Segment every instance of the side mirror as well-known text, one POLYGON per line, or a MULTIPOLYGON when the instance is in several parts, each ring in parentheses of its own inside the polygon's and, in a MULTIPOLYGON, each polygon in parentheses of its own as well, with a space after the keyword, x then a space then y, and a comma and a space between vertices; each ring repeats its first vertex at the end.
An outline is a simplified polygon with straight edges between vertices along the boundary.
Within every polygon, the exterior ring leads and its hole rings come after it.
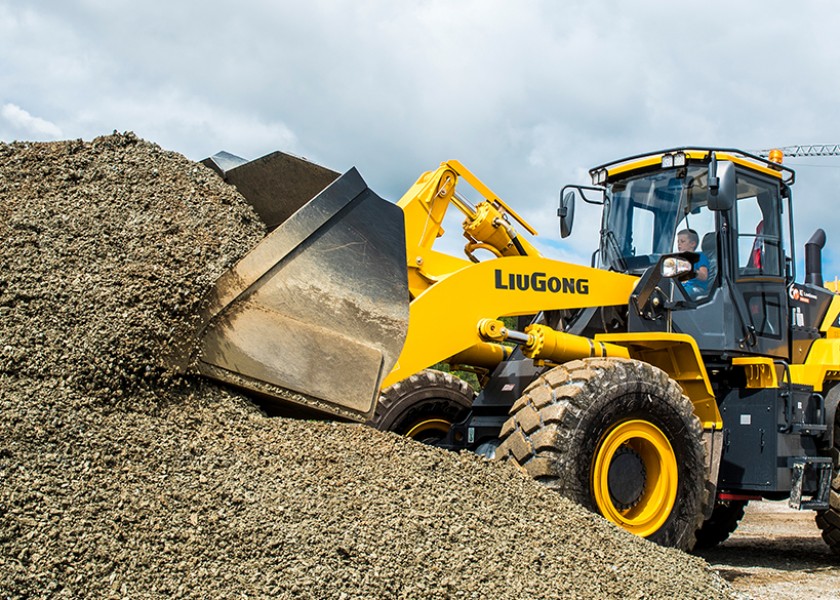
POLYGON ((692 252, 681 252, 662 255, 654 266, 649 268, 644 272, 631 295, 631 300, 640 316, 647 319, 654 320, 659 318, 663 310, 671 310, 677 308, 696 308, 696 304, 682 285, 675 286, 684 299, 680 300, 667 299, 668 294, 664 293, 662 283, 668 280, 682 281, 694 276, 694 266, 699 258, 699 254, 692 252))
POLYGON ((562 238, 568 237, 572 231, 574 217, 575 195, 574 191, 570 191, 561 197, 557 213, 560 220, 560 234, 562 238))
POLYGON ((709 196, 708 209, 715 211, 725 211, 730 209, 734 204, 737 194, 735 165, 730 161, 720 161, 719 163, 713 153, 709 166, 708 179, 709 196))
POLYGON ((663 278, 675 278, 681 281, 691 278, 695 275, 694 266, 699 259, 699 254, 692 252, 684 252, 678 255, 665 255, 659 262, 661 274, 663 278))

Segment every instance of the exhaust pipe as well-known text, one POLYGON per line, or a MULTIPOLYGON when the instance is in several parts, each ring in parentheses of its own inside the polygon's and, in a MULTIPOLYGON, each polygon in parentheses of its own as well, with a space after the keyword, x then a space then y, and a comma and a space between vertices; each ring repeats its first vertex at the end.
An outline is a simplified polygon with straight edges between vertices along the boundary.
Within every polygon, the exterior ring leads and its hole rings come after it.
POLYGON ((823 286, 823 282, 821 258, 821 252, 826 242, 826 235, 824 229, 818 228, 805 245, 805 271, 806 269, 805 283, 819 286, 823 286))

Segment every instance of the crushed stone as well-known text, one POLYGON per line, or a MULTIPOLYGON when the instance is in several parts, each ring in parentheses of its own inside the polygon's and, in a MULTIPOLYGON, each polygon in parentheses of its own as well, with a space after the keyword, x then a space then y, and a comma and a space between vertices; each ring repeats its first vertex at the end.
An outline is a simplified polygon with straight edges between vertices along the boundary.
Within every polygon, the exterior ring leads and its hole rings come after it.
POLYGON ((359 425, 269 418, 243 394, 200 378, 177 376, 164 358, 188 339, 201 300, 217 277, 263 237, 263 227, 242 198, 207 169, 128 133, 116 133, 89 141, 0 144, 0 598, 732 598, 736 593, 701 559, 636 538, 535 483, 508 465, 490 464, 473 455, 449 453, 359 425))

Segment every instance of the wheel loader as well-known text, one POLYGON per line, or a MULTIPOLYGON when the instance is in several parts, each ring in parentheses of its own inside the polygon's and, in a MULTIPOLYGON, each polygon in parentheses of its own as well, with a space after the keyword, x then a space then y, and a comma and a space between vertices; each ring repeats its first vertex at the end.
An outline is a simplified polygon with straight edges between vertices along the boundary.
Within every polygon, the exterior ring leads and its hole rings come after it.
POLYGON ((788 500, 793 508, 813 510, 826 542, 840 553, 840 415, 840 295, 823 285, 821 259, 826 234, 819 229, 805 246, 805 281, 796 282, 792 190, 795 174, 776 152, 767 159, 734 149, 683 147, 629 157, 591 169, 592 185, 566 185, 557 206, 561 237, 571 233, 576 200, 601 207, 601 231, 592 231, 593 253, 590 265, 567 263, 543 256, 532 241, 537 230, 461 163, 451 160, 422 175, 395 205, 374 194, 354 168, 343 175, 279 152, 251 163, 223 153, 204 162, 243 193, 270 228, 266 238, 217 282, 197 326, 195 348, 177 360, 202 374, 248 390, 286 413, 358 421, 448 449, 474 451, 490 459, 512 462, 532 477, 638 536, 685 550, 712 546, 729 537, 752 499, 788 500), (464 255, 439 250, 446 214, 453 206, 463 216, 464 255), (472 375, 472 385, 457 375, 472 375))

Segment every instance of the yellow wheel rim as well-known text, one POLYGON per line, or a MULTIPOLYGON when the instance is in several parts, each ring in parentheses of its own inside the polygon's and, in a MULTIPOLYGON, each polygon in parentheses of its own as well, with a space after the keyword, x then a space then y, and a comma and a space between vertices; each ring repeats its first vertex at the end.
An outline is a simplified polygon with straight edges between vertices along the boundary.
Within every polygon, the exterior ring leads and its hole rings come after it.
POLYGON ((667 520, 675 504, 678 487, 678 475, 677 462, 670 442, 660 429, 648 421, 640 420, 631 420, 620 423, 607 432, 598 446, 593 460, 592 481, 593 494, 597 507, 604 517, 623 528, 641 537, 648 537, 661 528, 667 520), (609 471, 616 454, 622 447, 636 453, 644 466, 645 474, 644 485, 639 497, 630 508, 622 509, 613 502, 609 487, 609 471))
POLYGON ((448 433, 451 426, 450 422, 444 419, 427 419, 417 423, 408 430, 405 434, 405 436, 413 439, 420 437, 421 435, 430 431, 435 431, 444 435, 448 433))

